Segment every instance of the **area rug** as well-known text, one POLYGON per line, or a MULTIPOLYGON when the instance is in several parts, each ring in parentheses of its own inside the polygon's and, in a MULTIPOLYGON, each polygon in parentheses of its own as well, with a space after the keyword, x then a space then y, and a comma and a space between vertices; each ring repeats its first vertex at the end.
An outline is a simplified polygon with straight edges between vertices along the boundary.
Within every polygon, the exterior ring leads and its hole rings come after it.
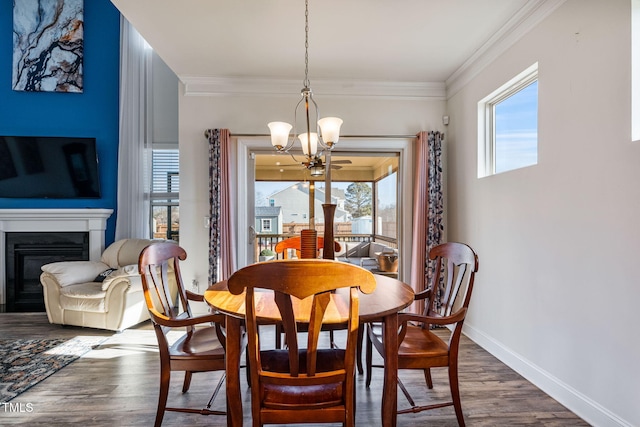
POLYGON ((14 340, 0 339, 0 403, 8 402, 17 396, 82 356, 96 346, 105 341, 108 337, 84 336, 80 336, 70 339, 18 339, 14 340))

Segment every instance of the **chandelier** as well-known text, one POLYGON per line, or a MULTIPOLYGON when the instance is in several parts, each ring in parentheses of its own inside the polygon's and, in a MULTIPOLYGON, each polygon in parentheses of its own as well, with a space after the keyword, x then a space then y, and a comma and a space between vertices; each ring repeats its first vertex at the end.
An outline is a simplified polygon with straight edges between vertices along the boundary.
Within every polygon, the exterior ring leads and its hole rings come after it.
MULTIPOLYGON (((305 73, 300 100, 297 104, 294 113, 294 125, 284 122, 268 122, 273 147, 280 153, 288 153, 297 161, 289 151, 294 145, 296 137, 300 142, 305 161, 301 162, 309 171, 312 176, 321 176, 325 168, 321 158, 324 150, 332 150, 339 139, 340 128, 343 122, 339 117, 328 117, 320 119, 318 106, 314 99, 308 76, 308 33, 309 29, 308 16, 308 0, 305 0, 305 73), (297 134, 298 111, 302 105, 305 126, 301 133, 297 134), (312 125, 312 117, 314 117, 313 126, 312 125), (313 116, 311 109, 315 112, 313 116), (290 133, 293 127, 293 134, 290 133), (320 146, 321 150, 317 151, 320 146)), ((327 156, 327 163, 330 163, 330 156, 327 156)), ((325 166, 331 168, 330 164, 325 166)))

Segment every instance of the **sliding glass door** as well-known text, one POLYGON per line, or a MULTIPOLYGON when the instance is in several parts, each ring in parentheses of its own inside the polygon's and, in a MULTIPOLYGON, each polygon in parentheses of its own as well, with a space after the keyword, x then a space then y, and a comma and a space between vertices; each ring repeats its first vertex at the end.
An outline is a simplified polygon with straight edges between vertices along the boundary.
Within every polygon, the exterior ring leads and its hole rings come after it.
MULTIPOLYGON (((367 140, 345 138, 340 140, 340 148, 332 153, 332 163, 330 200, 337 206, 334 218, 334 238, 339 241, 376 241, 398 250, 400 257, 399 278, 408 270, 411 244, 412 188, 413 164, 408 160, 412 158, 413 140, 401 138, 390 140, 375 139, 367 140)), ((324 233, 324 221, 322 205, 327 199, 327 183, 324 176, 313 177, 297 158, 274 153, 268 138, 238 138, 238 166, 239 188, 247 188, 247 194, 239 198, 238 243, 238 263, 240 267, 258 261, 261 250, 271 248, 278 241, 289 236, 299 234, 313 219, 319 235, 324 233)))

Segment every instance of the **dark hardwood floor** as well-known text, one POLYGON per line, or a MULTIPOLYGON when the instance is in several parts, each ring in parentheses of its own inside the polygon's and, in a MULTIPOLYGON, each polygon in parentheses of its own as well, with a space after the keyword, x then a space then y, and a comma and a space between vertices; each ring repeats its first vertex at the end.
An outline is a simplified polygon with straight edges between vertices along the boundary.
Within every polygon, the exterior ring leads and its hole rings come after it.
MULTIPOLYGON (((0 404, 0 425, 57 426, 81 425, 86 426, 152 426, 155 415, 159 374, 159 363, 154 332, 148 322, 118 334, 105 331, 48 324, 46 313, 1 313, 0 318, 0 338, 70 338, 80 335, 97 335, 109 338, 98 348, 93 350, 11 401, 14 409, 21 407, 23 411, 12 411, 5 405, 0 404)), ((589 426, 585 422, 468 339, 463 337, 461 348, 460 385, 465 418, 468 426, 589 426)), ((219 373, 195 374, 190 391, 184 395, 180 393, 182 373, 173 373, 169 402, 177 406, 188 405, 198 408, 204 407, 220 377, 219 373)), ((379 426, 382 385, 382 371, 375 368, 371 389, 365 388, 363 375, 357 375, 357 426, 379 426)), ((400 377, 414 398, 423 402, 440 396, 449 397, 445 370, 435 370, 434 375, 434 390, 426 389, 422 374, 401 372, 400 377)), ((398 416, 398 426, 458 426, 452 408, 398 416)), ((225 426, 225 417, 167 412, 162 426, 225 426)), ((249 392, 243 375, 243 403, 246 425, 251 425, 249 392)), ((225 398, 223 392, 216 399, 212 408, 224 410, 225 398)), ((404 396, 399 393, 399 407, 408 406, 404 396)), ((266 336, 265 341, 274 342, 266 336)))

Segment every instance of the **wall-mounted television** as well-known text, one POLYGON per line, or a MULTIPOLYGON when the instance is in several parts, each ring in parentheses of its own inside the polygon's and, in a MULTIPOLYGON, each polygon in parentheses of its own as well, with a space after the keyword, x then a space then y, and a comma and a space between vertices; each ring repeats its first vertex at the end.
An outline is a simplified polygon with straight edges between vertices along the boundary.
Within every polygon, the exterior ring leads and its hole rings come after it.
POLYGON ((95 138, 84 137, 0 136, 0 198, 49 198, 53 199, 100 198, 100 188, 98 162, 95 138))

